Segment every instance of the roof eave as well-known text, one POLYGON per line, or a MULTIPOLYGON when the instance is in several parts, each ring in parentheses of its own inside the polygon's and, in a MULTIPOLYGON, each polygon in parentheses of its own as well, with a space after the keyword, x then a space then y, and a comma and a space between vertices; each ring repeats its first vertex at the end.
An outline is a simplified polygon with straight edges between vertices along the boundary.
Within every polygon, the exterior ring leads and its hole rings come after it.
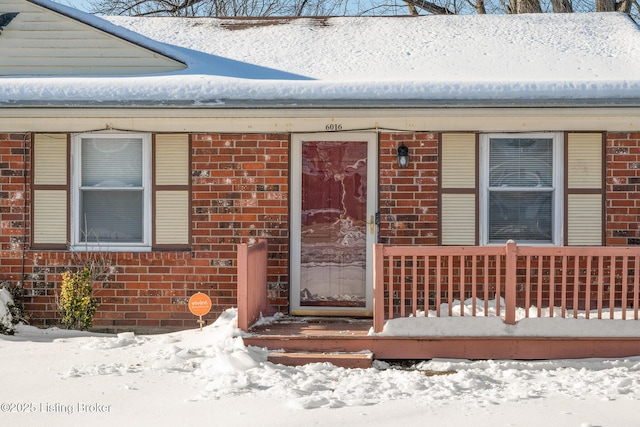
POLYGON ((211 109, 278 109, 282 108, 345 109, 409 108, 543 108, 547 107, 558 108, 565 108, 640 107, 640 98, 564 99, 553 99, 548 99, 386 99, 382 100, 374 99, 346 99, 336 100, 314 99, 288 99, 276 100, 244 99, 176 100, 139 100, 109 101, 102 102, 93 100, 22 100, 0 101, 0 106, 11 108, 146 108, 168 109, 172 108, 211 109))

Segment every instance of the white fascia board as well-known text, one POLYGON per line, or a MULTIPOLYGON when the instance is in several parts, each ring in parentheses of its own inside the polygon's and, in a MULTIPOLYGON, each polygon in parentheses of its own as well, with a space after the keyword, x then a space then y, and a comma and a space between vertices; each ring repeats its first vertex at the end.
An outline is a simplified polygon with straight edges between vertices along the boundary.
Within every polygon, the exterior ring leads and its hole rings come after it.
POLYGON ((632 107, 566 108, 361 108, 357 109, 317 108, 263 108, 259 109, 203 108, 138 108, 0 108, 0 132, 83 132, 107 129, 147 132, 232 132, 261 133, 320 132, 335 129, 346 131, 366 130, 415 132, 419 131, 438 132, 472 131, 483 132, 585 131, 640 131, 640 106, 632 107))

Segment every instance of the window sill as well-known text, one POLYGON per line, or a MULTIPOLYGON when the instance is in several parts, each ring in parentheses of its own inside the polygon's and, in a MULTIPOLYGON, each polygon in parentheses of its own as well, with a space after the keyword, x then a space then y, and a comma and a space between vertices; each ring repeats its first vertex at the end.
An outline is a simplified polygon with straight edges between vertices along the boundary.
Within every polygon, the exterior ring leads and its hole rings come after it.
MULTIPOLYGON (((557 244, 549 242, 549 243, 536 242, 532 241, 518 241, 511 239, 509 239, 514 241, 518 246, 527 246, 550 247, 562 247, 562 244, 557 244)), ((505 246, 508 241, 493 241, 480 245, 483 246, 505 246)))
POLYGON ((69 246, 69 250, 75 252, 151 252, 151 246, 124 246, 120 245, 116 246, 107 244, 97 245, 93 245, 80 244, 76 245, 69 246))

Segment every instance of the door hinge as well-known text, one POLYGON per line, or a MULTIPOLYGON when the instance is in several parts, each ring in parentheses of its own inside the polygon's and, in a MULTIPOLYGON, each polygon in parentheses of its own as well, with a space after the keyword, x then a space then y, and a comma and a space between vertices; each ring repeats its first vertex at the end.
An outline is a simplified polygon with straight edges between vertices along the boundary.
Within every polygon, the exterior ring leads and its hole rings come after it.
POLYGON ((375 234, 375 228, 380 222, 380 217, 379 212, 374 213, 376 214, 370 216, 370 223, 369 221, 370 229, 370 234, 375 234))

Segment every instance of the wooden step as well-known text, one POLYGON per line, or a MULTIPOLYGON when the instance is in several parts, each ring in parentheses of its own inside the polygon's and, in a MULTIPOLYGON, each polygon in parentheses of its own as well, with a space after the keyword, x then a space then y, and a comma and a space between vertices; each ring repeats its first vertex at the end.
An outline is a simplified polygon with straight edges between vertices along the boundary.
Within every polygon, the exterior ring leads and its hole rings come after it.
POLYGON ((300 366, 312 363, 317 363, 328 362, 336 366, 346 368, 371 368, 373 360, 373 355, 371 352, 353 353, 329 353, 307 352, 270 352, 268 358, 270 362, 290 366, 300 366))

